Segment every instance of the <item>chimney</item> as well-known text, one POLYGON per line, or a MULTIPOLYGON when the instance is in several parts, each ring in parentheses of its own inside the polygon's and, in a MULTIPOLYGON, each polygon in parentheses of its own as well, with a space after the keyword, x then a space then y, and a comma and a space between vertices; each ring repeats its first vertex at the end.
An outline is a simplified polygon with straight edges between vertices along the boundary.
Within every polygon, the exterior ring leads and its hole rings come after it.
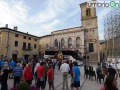
POLYGON ((6 24, 5 27, 8 28, 8 24, 6 24))
POLYGON ((28 32, 27 33, 28 35, 28 32))
POLYGON ((17 26, 14 26, 14 30, 17 31, 17 26))

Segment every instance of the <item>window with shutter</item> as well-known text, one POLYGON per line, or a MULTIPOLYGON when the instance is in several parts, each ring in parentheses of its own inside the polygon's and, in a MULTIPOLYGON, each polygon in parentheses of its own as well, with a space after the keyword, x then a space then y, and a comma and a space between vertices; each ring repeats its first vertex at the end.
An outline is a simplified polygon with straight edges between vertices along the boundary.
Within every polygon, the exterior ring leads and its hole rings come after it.
POLYGON ((17 34, 15 34, 15 37, 19 37, 19 35, 17 34))
POLYGON ((36 49, 36 44, 34 44, 34 49, 36 49))
POLYGON ((90 12, 90 8, 87 8, 86 11, 86 16, 91 16, 90 12))
POLYGON ((15 41, 15 45, 17 48, 18 44, 18 41, 15 41))
POLYGON ((94 48, 93 43, 89 43, 89 52, 94 52, 94 48))

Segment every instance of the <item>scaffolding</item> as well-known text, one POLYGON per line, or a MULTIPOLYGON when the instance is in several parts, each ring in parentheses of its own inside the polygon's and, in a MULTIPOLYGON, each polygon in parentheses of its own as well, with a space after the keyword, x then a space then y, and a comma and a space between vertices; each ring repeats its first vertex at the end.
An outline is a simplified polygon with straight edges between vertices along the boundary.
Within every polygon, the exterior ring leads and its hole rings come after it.
POLYGON ((105 42, 104 43, 104 48, 105 46, 104 50, 105 58, 104 56, 105 61, 108 57, 111 57, 113 59, 114 58, 118 58, 116 57, 120 56, 120 40, 119 42, 120 38, 120 9, 118 8, 114 10, 109 13, 105 16, 104 17, 104 38, 105 42))

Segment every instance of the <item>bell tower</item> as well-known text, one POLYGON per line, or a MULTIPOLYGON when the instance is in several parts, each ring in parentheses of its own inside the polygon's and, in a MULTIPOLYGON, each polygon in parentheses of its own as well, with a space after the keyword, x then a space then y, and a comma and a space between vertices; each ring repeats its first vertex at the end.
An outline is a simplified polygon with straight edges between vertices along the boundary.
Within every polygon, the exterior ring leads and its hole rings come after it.
POLYGON ((88 56, 89 56, 89 60, 93 60, 91 61, 96 62, 100 60, 99 54, 100 46, 99 39, 98 28, 97 19, 96 8, 93 8, 87 7, 88 2, 86 2, 81 4, 80 3, 81 13, 81 24, 84 29, 84 43, 86 47, 87 48, 83 51, 85 51, 85 55, 88 56))
POLYGON ((89 3, 86 2, 81 4, 80 3, 81 13, 81 20, 82 26, 86 28, 86 29, 93 28, 98 28, 97 23, 97 17, 96 12, 96 8, 88 8, 87 5, 89 3))

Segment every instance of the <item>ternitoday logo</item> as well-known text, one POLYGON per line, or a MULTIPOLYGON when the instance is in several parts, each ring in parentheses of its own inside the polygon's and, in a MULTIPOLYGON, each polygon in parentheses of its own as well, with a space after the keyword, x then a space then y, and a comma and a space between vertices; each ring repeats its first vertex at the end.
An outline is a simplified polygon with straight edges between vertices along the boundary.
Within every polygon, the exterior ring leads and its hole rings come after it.
POLYGON ((120 4, 120 1, 90 1, 88 2, 87 3, 87 7, 92 8, 119 8, 120 4))

